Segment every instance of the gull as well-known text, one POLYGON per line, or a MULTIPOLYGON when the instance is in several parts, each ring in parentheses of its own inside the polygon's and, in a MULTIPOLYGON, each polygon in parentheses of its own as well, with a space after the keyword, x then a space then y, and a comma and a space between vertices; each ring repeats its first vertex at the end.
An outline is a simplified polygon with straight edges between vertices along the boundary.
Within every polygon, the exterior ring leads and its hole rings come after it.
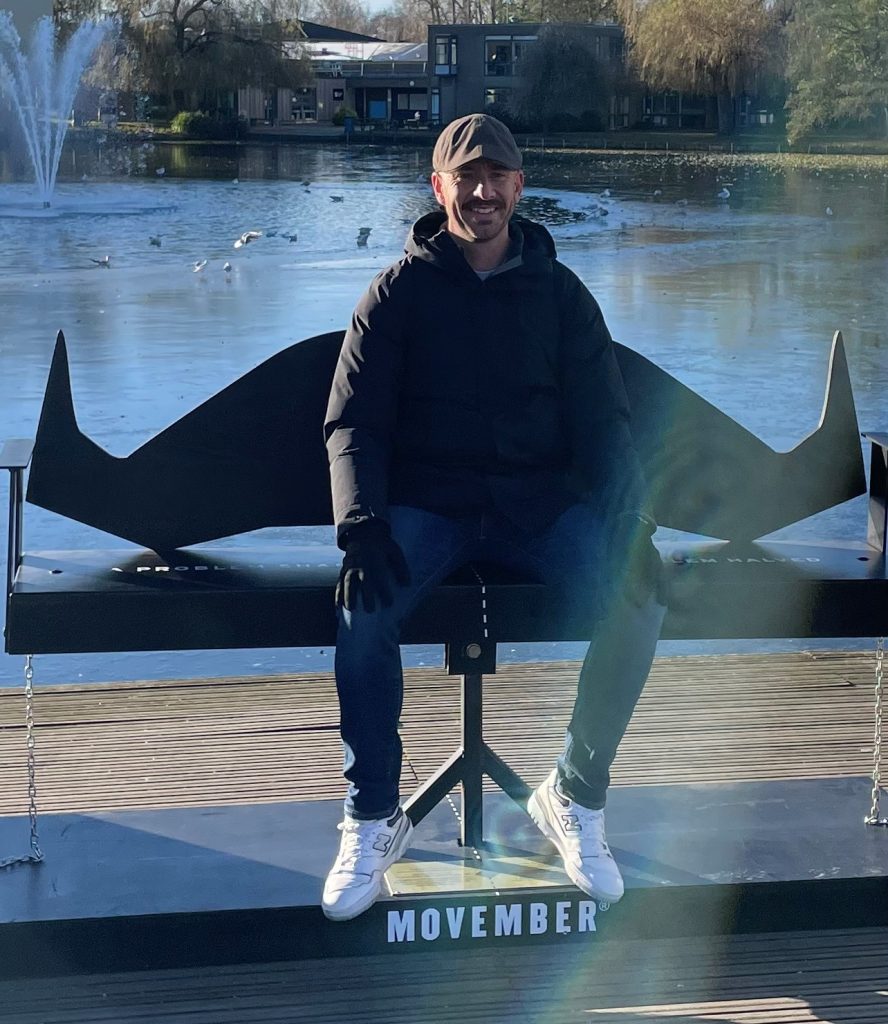
POLYGON ((201 259, 196 261, 195 261, 192 268, 194 273, 198 273, 202 271, 206 266, 208 261, 205 259, 201 259))
POLYGON ((150 245, 158 247, 162 247, 162 240, 161 236, 149 236, 149 241, 150 245))
POLYGON ((239 180, 236 176, 236 178, 232 179, 232 184, 237 185, 239 184, 239 180))
POLYGON ((681 207, 686 207, 688 204, 688 199, 684 198, 676 200, 675 205, 681 207))
POLYGON ((730 198, 731 194, 727 187, 723 187, 717 194, 716 198, 720 200, 725 201, 730 198))
POLYGON ((106 268, 110 267, 110 257, 107 255, 100 259, 90 258, 93 263, 106 268))
POLYGON ((232 269, 232 265, 227 260, 223 265, 223 269, 226 274, 230 273, 232 269))
POLYGON ((662 195, 662 190, 660 189, 655 189, 653 192, 653 196, 657 197, 658 196, 662 195))
POLYGON ((825 212, 826 216, 833 216, 833 211, 831 207, 827 206, 825 210, 825 212))
POLYGON ((161 177, 165 175, 165 166, 161 166, 155 169, 155 174, 161 177))
POLYGON ((345 198, 341 195, 331 195, 330 197, 332 202, 342 202, 345 198))
POLYGON ((261 231, 249 230, 243 233, 234 243, 234 248, 240 248, 261 237, 262 233, 261 231))
POLYGON ((609 188, 606 188, 600 193, 600 197, 607 198, 611 197, 611 192, 609 188))

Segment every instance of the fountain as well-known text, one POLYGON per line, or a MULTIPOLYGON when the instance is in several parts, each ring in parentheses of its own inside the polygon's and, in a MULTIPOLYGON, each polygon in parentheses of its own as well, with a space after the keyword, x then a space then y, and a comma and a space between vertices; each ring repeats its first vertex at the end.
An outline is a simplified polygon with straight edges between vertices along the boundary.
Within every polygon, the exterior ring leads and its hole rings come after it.
POLYGON ((34 25, 29 54, 25 54, 20 37, 9 12, 0 10, 0 87, 9 101, 23 132, 28 154, 32 163, 39 197, 45 209, 50 206, 68 123, 68 118, 81 77, 93 54, 115 23, 109 19, 100 22, 86 21, 76 29, 64 47, 57 53, 55 27, 50 17, 40 18, 34 25))

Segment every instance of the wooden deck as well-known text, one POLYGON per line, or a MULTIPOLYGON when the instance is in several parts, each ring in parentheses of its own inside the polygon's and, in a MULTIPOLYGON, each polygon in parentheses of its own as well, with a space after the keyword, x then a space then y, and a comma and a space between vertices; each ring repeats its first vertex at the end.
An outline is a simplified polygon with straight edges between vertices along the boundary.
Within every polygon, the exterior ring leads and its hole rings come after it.
MULTIPOLYGON (((419 952, 406 956, 380 955, 0 981, 0 1024, 358 1024, 383 1020, 399 1024, 527 1024, 693 1022, 715 1021, 727 1024, 882 1024, 888 1021, 888 927, 641 940, 605 939, 585 944, 419 952)), ((39 804, 44 813, 337 800, 342 792, 333 682, 330 675, 38 687, 36 705, 39 804)), ((871 652, 659 658, 620 752, 613 774, 617 786, 830 779, 870 775, 872 758, 874 658, 871 652)), ((507 666, 485 683, 487 733, 492 745, 530 781, 544 776, 560 746, 579 668, 574 662, 507 666)), ((403 788, 409 791, 452 752, 458 727, 456 681, 437 669, 407 672, 403 733, 407 755, 403 788)), ((3 689, 0 693, 0 816, 20 816, 27 806, 22 692, 3 689)))
MULTIPOLYGON (((330 674, 40 687, 38 658, 35 714, 40 810, 50 812, 339 799, 343 791, 334 686, 330 674)), ((614 766, 614 785, 830 778, 869 775, 872 769, 874 656, 868 651, 658 658, 614 766)), ((485 719, 488 741, 529 781, 542 779, 560 748, 576 685, 577 663, 507 665, 485 680, 485 719)), ((406 755, 402 788, 406 794, 443 762, 457 744, 458 719, 457 680, 438 669, 417 669, 406 672, 403 736, 406 755)), ((0 815, 21 814, 27 808, 22 691, 3 688, 0 692, 0 815)))
POLYGON ((704 1024, 884 1024, 888 1017, 888 928, 863 930, 740 936, 672 941, 607 942, 585 947, 462 951, 404 957, 369 956, 364 958, 60 978, 0 983, 0 1024, 335 1024, 449 1024, 704 1024))

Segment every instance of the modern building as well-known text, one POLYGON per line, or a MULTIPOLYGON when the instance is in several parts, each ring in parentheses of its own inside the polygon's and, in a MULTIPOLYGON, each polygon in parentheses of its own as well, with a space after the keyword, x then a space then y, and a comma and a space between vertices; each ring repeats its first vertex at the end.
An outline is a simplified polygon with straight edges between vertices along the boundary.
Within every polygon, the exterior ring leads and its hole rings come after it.
POLYGON ((309 22, 301 22, 303 37, 289 44, 293 55, 308 55, 314 74, 312 83, 298 90, 243 88, 238 91, 238 110, 254 124, 284 127, 305 124, 331 124, 339 111, 353 111, 361 123, 390 124, 400 122, 417 125, 427 123, 429 90, 426 43, 422 42, 390 43, 375 38, 309 22))
MULTIPOLYGON (((287 127, 302 124, 330 124, 339 110, 353 111, 360 124, 414 127, 442 124, 461 114, 495 105, 508 106, 517 84, 522 58, 537 41, 544 24, 429 25, 427 41, 392 43, 314 23, 302 22, 303 37, 290 43, 294 56, 307 53, 313 66, 314 81, 299 91, 246 88, 239 90, 238 109, 255 126, 287 127)), ((615 23, 584 23, 571 26, 589 34, 595 56, 622 71, 624 59, 623 30, 615 23)), ((614 94, 603 98, 607 128, 625 127, 642 115, 632 109, 628 95, 614 94)))
MULTIPOLYGON (((431 70, 429 83, 431 120, 444 123, 461 114, 493 105, 508 107, 518 84, 521 61, 538 40, 543 23, 509 23, 477 25, 431 25, 427 31, 431 70)), ((624 35, 621 25, 609 22, 596 23, 578 23, 564 26, 589 34, 593 54, 597 59, 622 70, 624 65, 624 35)), ((605 102, 608 128, 628 127, 633 117, 630 96, 615 92, 605 102)))

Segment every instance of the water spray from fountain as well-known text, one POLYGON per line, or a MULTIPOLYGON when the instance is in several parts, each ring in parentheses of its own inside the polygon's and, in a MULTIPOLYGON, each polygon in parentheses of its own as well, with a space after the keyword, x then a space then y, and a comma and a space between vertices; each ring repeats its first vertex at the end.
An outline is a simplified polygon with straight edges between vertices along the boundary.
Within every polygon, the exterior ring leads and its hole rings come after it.
POLYGON ((26 145, 34 170, 38 194, 45 208, 50 205, 68 125, 68 118, 82 74, 99 45, 114 26, 113 20, 83 22, 74 32, 64 47, 57 53, 55 27, 50 17, 42 17, 35 23, 29 52, 25 54, 20 37, 8 11, 0 11, 0 87, 8 99, 23 131, 26 145))

